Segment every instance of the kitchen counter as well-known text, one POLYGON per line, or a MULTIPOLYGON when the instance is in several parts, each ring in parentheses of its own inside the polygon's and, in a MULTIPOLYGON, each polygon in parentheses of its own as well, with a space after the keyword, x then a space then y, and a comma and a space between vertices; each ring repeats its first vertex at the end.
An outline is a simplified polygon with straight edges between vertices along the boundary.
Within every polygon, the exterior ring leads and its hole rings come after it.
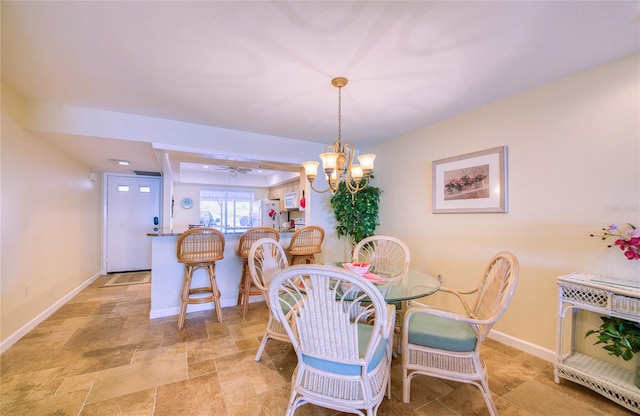
MULTIPOLYGON (((182 233, 158 233, 156 234, 148 234, 152 239, 151 302, 150 319, 179 314, 181 293, 185 266, 177 261, 176 247, 178 236, 182 233)), ((216 281, 221 294, 220 302, 222 307, 235 306, 237 302, 238 290, 242 268, 242 259, 235 254, 241 233, 230 233, 225 235, 225 243, 224 258, 216 263, 216 281)), ((200 269, 194 272, 192 287, 204 286, 207 282, 206 270, 200 269)), ((190 304, 187 308, 187 313, 205 310, 213 309, 213 302, 204 304, 190 304)), ((280 232, 280 242, 284 249, 288 247, 293 232, 280 232)), ((262 296, 252 296, 250 302, 264 301, 262 296)))
MULTIPOLYGON (((182 234, 182 232, 178 233, 172 232, 174 233, 147 233, 146 236, 157 237, 178 236, 182 234)), ((297 230, 293 229, 288 229, 286 230, 279 230, 280 235, 290 235, 292 234, 297 230)), ((227 236, 235 236, 240 235, 243 233, 241 232, 235 232, 231 233, 222 233, 226 236, 224 237, 227 238, 227 236)))

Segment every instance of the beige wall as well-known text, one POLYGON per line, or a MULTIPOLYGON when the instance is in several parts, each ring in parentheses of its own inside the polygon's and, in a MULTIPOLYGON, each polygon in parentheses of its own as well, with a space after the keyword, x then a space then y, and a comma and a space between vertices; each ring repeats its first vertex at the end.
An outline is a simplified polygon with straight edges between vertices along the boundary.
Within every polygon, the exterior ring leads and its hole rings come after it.
POLYGON ((18 330, 36 322, 38 317, 57 303, 100 272, 101 244, 101 181, 92 182, 89 178, 90 168, 23 129, 24 103, 10 88, 2 84, 1 166, 1 250, 2 256, 0 282, 1 295, 0 320, 0 339, 3 343, 18 330), (31 284, 31 294, 26 298, 25 287, 31 284))
MULTIPOLYGON (((419 130, 369 149, 380 156, 376 161, 376 184, 383 189, 379 233, 397 236, 407 242, 412 252, 412 267, 434 274, 441 273, 449 286, 471 288, 493 254, 504 249, 514 252, 520 260, 520 281, 510 308, 495 329, 510 337, 550 350, 555 350, 557 303, 556 277, 574 271, 587 272, 640 281, 640 261, 627 261, 620 251, 606 248, 606 243, 588 236, 613 222, 640 224, 640 55, 635 55, 576 75, 419 130), (505 214, 431 214, 431 161, 503 145, 508 145, 509 212, 505 214)), ((445 305, 439 294, 428 299, 435 305, 445 305)))

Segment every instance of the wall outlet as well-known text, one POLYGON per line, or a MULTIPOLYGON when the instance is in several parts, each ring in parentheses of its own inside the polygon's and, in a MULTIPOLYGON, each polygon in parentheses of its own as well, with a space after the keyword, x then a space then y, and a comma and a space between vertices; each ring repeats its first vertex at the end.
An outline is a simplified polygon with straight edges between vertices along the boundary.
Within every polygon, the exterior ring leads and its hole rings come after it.
POLYGON ((26 284, 25 287, 25 297, 27 297, 27 298, 31 296, 31 284, 26 284))

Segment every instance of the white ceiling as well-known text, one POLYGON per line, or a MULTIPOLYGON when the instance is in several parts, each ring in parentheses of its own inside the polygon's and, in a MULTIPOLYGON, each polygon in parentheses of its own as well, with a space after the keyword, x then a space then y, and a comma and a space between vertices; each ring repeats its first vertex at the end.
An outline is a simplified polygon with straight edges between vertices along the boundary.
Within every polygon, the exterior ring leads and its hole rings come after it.
MULTIPOLYGON (((342 91, 342 138, 363 148, 640 50, 640 1, 512 2, 500 1, 438 2, 359 1, 355 2, 147 1, 100 1, 47 2, 1 1, 2 80, 27 99, 161 118, 328 144, 337 138, 337 90, 329 83, 334 76, 346 76, 350 82, 342 91)), ((48 140, 55 141, 95 167, 111 158, 141 159, 139 169, 150 170, 144 163, 156 163, 150 146, 134 142, 46 135, 48 140)), ((190 162, 206 163, 206 154, 196 160, 190 162)))

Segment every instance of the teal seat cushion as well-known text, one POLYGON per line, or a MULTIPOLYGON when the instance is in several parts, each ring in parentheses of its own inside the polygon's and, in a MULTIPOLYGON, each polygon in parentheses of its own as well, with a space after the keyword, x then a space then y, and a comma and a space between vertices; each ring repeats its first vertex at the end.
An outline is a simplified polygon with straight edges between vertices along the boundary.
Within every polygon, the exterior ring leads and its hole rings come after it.
MULTIPOLYGON (((360 374, 360 366, 347 364, 328 360, 320 359, 303 354, 303 360, 306 365, 328 372, 342 375, 355 376, 360 374)), ((373 329, 373 326, 366 324, 358 323, 358 339, 359 357, 363 358, 373 329)), ((380 339, 375 349, 371 360, 366 371, 371 371, 377 367, 385 355, 387 339, 380 339)))
POLYGON ((474 350, 476 345, 476 337, 471 327, 468 323, 425 314, 418 313, 411 316, 408 325, 408 343, 447 351, 462 352, 469 352, 474 350))

